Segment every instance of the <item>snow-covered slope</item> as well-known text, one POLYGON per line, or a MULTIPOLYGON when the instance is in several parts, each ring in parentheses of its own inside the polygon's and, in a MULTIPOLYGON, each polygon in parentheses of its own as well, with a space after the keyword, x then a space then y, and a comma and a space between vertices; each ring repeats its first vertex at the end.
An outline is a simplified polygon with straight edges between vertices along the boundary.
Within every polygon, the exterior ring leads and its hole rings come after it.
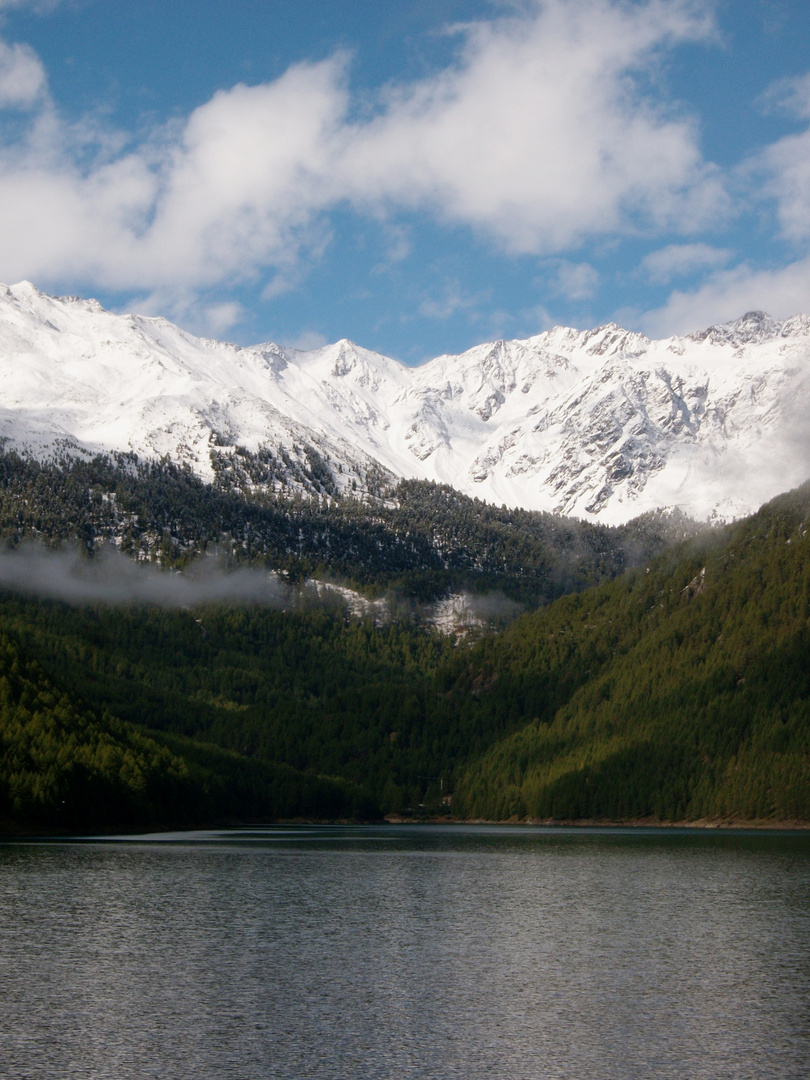
POLYGON ((28 283, 0 288, 0 438, 36 456, 121 450, 186 462, 204 479, 259 452, 272 465, 265 483, 294 485, 303 474, 324 480, 324 490, 364 490, 388 476, 437 479, 490 501, 618 522, 659 506, 678 506, 696 517, 741 515, 809 476, 806 431, 810 405, 810 319, 802 315, 780 324, 760 312, 689 337, 652 341, 611 324, 588 332, 559 327, 524 341, 489 343, 412 369, 344 340, 308 353, 268 344, 245 348, 194 337, 163 319, 113 315, 92 300, 46 297, 28 283))

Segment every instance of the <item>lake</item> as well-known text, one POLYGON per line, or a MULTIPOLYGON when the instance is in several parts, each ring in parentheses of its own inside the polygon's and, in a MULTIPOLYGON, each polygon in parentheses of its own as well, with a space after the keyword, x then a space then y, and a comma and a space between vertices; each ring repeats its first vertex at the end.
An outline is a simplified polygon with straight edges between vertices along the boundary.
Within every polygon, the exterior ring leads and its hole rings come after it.
POLYGON ((677 1080, 810 1077, 810 834, 670 830, 444 826, 302 827, 259 828, 91 840, 0 843, 0 1077, 65 1080, 179 1080, 477 1078, 512 1080, 677 1080))

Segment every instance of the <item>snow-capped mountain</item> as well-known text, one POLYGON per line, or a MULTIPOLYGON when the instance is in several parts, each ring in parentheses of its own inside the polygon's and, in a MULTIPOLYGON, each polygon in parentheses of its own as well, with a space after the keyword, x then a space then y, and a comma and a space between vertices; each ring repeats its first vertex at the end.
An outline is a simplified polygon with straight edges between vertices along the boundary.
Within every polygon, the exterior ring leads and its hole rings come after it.
POLYGON ((410 368, 344 340, 308 353, 267 344, 244 348, 193 336, 161 318, 111 314, 93 300, 47 296, 28 283, 0 287, 0 434, 6 445, 36 456, 124 451, 188 463, 197 474, 209 480, 233 467, 243 478, 272 486, 306 483, 312 491, 367 490, 386 478, 413 477, 438 480, 486 500, 618 523, 659 506, 677 506, 696 517, 740 515, 810 476, 806 435, 810 403, 810 319, 804 315, 779 323, 758 312, 690 336, 653 341, 612 324, 585 332, 559 327, 523 341, 498 341, 410 368), (264 463, 261 475, 242 466, 252 460, 264 463))

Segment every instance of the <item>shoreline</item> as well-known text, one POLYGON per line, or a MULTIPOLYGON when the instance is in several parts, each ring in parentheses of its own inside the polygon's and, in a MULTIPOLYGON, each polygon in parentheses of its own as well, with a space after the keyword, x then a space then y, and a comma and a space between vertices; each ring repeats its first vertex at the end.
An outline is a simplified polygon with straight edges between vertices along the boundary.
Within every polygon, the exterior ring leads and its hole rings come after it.
POLYGON ((466 819, 447 817, 437 817, 416 819, 393 814, 385 816, 385 822, 392 825, 409 824, 490 825, 538 827, 589 828, 623 828, 690 829, 740 831, 744 830, 771 831, 791 831, 800 832, 810 830, 810 821, 799 820, 727 818, 665 821, 650 818, 613 820, 607 819, 558 819, 552 818, 466 819))
POLYGON ((246 828, 296 826, 341 826, 345 827, 445 825, 450 826, 499 826, 559 829, 625 829, 694 830, 724 832, 786 832, 801 833, 810 831, 810 821, 797 820, 728 818, 664 821, 649 818, 613 820, 601 819, 556 819, 552 818, 466 819, 447 817, 415 818, 390 813, 382 819, 366 820, 295 818, 254 821, 223 821, 181 825, 151 826, 142 832, 99 828, 82 831, 62 831, 21 827, 10 830, 6 821, 0 829, 0 843, 43 840, 55 841, 89 839, 109 840, 124 836, 133 837, 214 830, 236 830, 246 828))

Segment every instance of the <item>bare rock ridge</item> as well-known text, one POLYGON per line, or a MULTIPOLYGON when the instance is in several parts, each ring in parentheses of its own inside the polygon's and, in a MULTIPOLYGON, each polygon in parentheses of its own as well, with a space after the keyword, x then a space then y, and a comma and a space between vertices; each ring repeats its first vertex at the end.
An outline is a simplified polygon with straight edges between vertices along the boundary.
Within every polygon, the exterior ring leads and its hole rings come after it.
POLYGON ((810 391, 810 317, 799 315, 781 323, 760 312, 683 337, 655 341, 612 324, 585 331, 559 327, 522 341, 491 342, 411 368, 345 340, 308 352, 267 344, 245 347, 195 337, 164 319, 111 314, 94 300, 48 296, 26 282, 0 289, 0 435, 5 445, 41 459, 119 451, 187 463, 202 478, 278 490, 336 493, 374 491, 400 476, 439 480, 488 501, 618 523, 654 508, 675 506, 698 518, 745 515, 779 492, 807 480, 810 391))

